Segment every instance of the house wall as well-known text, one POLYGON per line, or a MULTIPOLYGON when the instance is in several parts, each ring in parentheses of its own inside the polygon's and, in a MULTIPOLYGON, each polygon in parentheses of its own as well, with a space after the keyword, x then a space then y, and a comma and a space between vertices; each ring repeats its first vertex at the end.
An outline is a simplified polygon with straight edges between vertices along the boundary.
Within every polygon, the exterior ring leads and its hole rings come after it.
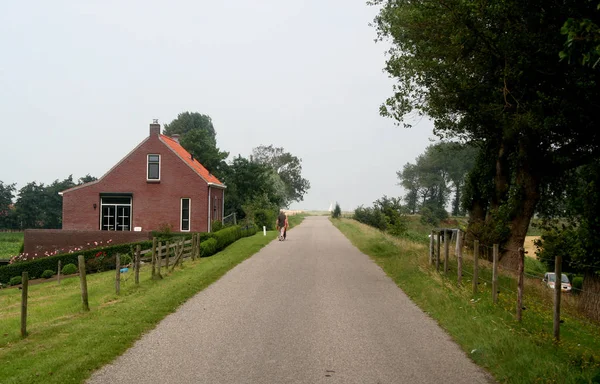
MULTIPOLYGON (((180 231, 180 210, 181 198, 191 198, 191 213, 190 232, 204 232, 208 230, 208 184, 200 177, 166 145, 160 141, 157 134, 151 135, 103 177, 99 181, 63 194, 63 230, 100 230, 100 193, 132 193, 132 227, 141 227, 143 231, 159 230, 166 225, 171 226, 173 231, 180 231), (161 158, 160 182, 147 182, 147 154, 160 154, 161 158)), ((210 190, 217 191, 216 187, 210 190)))

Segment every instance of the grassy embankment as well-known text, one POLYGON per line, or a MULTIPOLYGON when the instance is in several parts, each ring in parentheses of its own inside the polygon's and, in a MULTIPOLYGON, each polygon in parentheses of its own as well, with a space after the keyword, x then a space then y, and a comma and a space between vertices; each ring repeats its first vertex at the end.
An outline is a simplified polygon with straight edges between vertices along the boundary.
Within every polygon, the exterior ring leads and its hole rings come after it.
MULTIPOLYGON (((0 380, 1 384, 50 383, 81 383, 94 371, 121 354, 146 332, 154 328, 156 324, 190 298, 217 280, 232 268, 257 252, 276 237, 276 231, 268 231, 266 237, 261 230, 254 236, 241 239, 213 256, 194 261, 186 260, 182 268, 177 268, 160 280, 152 280, 149 266, 141 267, 140 286, 135 286, 132 273, 122 275, 121 292, 117 297, 115 290, 115 271, 88 275, 88 285, 90 312, 82 312, 81 295, 77 276, 63 279, 60 285, 54 282, 33 285, 29 287, 27 337, 20 339, 20 319, 21 291, 15 288, 0 290, 0 380)), ((290 227, 300 223, 304 216, 290 217, 290 227)))
MULTIPOLYGON (((600 382, 600 326, 580 317, 569 297, 563 297, 562 320, 559 344, 553 341, 552 297, 550 290, 544 287, 537 278, 526 279, 525 288, 523 319, 520 324, 516 319, 516 282, 513 276, 503 273, 500 278, 500 291, 498 304, 492 304, 490 266, 481 260, 479 293, 473 295, 471 275, 468 271, 472 271, 472 257, 465 255, 463 285, 457 286, 456 262, 452 256, 448 276, 436 271, 428 263, 428 242, 420 237, 427 237, 428 229, 415 230, 411 236, 421 240, 417 241, 395 238, 353 220, 331 220, 350 240, 355 246, 374 260, 419 307, 439 323, 452 337, 472 360, 492 373, 500 383, 585 383, 600 382)), ((531 268, 540 267, 533 259, 531 268)))

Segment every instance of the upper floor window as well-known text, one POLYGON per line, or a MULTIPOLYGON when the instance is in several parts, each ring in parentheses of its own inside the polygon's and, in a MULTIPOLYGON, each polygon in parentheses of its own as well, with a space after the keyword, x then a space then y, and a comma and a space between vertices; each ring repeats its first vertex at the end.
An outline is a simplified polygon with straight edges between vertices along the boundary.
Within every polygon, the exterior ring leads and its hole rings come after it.
POLYGON ((149 154, 147 157, 147 180, 160 180, 160 155, 154 154, 149 154))

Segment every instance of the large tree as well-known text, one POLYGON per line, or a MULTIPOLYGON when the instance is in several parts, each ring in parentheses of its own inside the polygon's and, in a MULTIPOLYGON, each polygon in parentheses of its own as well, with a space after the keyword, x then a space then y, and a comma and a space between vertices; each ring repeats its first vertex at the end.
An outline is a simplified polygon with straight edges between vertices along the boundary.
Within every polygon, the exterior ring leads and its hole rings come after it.
MULTIPOLYGON (((485 184, 471 190, 477 190, 486 215, 482 220, 490 222, 489 228, 506 227, 505 237, 499 239, 502 246, 502 264, 514 267, 532 217, 540 198, 540 190, 558 175, 588 162, 599 154, 600 136, 595 128, 597 124, 596 112, 600 98, 597 73, 587 67, 574 67, 558 59, 557 54, 564 42, 560 30, 566 14, 592 12, 594 4, 572 0, 561 2, 507 0, 494 2, 482 0, 415 1, 409 0, 376 0, 372 3, 382 7, 374 23, 381 38, 391 42, 386 69, 397 80, 393 95, 382 107, 381 112, 400 121, 413 110, 434 118, 436 134, 473 143, 491 155, 494 163, 493 190, 490 195, 485 195, 487 182, 474 177, 469 179, 485 184)), ((473 171, 483 176, 489 167, 481 161, 482 170, 473 171)))
POLYGON ((252 161, 269 166, 279 177, 285 186, 285 198, 283 204, 287 207, 290 203, 302 201, 304 195, 310 187, 310 182, 306 179, 302 177, 302 170, 301 159, 284 150, 284 148, 278 147, 261 145, 253 149, 251 159, 252 161))
POLYGON ((227 186, 227 192, 225 200, 225 209, 227 213, 236 213, 238 218, 244 218, 248 209, 244 210, 244 207, 254 206, 250 209, 268 209, 275 211, 282 206, 284 199, 282 182, 269 166, 259 163, 251 161, 241 156, 237 156, 229 164, 223 176, 223 180, 227 186))
POLYGON ((464 211, 461 206, 462 195, 464 188, 466 175, 473 168, 474 162, 475 148, 452 142, 441 142, 427 147, 425 152, 417 158, 415 164, 407 163, 402 170, 397 172, 400 184, 408 191, 404 198, 409 210, 413 213, 425 206, 430 210, 441 212, 447 208, 449 196, 453 194, 454 198, 451 203, 453 215, 462 215, 464 211))
POLYGON ((15 190, 16 192, 15 184, 5 184, 0 180, 0 228, 12 228, 13 226, 12 218, 13 218, 12 212, 13 200, 15 196, 15 190))
POLYGON ((224 173, 224 169, 226 165, 225 161, 230 153, 222 151, 217 147, 216 136, 216 132, 210 117, 196 112, 184 112, 179 114, 177 118, 170 123, 164 125, 164 134, 168 136, 180 135, 179 143, 213 174, 220 178, 224 173))
POLYGON ((15 211, 19 227, 23 229, 36 229, 40 228, 49 229, 58 229, 62 228, 62 198, 58 193, 76 185, 73 181, 72 175, 61 181, 57 180, 47 186, 42 183, 32 182, 27 184, 19 190, 17 200, 15 204, 15 211))

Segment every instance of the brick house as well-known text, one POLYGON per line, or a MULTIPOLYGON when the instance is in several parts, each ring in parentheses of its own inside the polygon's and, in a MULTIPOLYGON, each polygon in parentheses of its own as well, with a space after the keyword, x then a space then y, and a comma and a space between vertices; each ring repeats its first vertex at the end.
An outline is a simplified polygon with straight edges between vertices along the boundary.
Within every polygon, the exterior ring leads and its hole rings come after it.
POLYGON ((97 181, 84 184, 61 192, 63 199, 63 230, 92 231, 150 231, 162 229, 167 226, 176 232, 210 232, 210 223, 215 220, 222 220, 224 213, 224 191, 226 186, 210 173, 179 144, 178 137, 168 137, 160 133, 160 124, 155 122, 150 125, 149 136, 97 181))

